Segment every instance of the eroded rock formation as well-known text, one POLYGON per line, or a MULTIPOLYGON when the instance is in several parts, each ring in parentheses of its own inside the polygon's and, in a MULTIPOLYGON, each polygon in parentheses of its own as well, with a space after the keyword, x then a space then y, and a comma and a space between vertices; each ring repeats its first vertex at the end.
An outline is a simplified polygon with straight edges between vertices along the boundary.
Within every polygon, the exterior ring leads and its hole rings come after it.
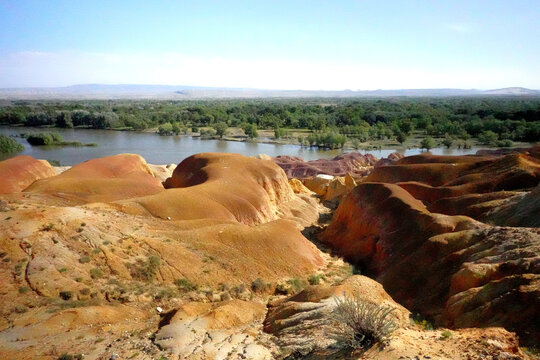
MULTIPOLYGON (((249 300, 251 283, 258 278, 275 283, 296 277, 304 277, 325 265, 326 261, 318 249, 301 234, 302 224, 312 223, 317 217, 317 201, 308 194, 295 194, 282 170, 271 161, 228 154, 204 154, 192 157, 178 166, 164 188, 140 156, 126 154, 84 162, 58 175, 36 181, 23 191, 3 195, 0 223, 0 276, 3 286, 0 296, 0 310, 2 314, 0 350, 1 357, 12 357, 19 353, 18 339, 23 336, 34 349, 24 348, 23 355, 29 358, 47 353, 56 360, 63 352, 89 348, 85 341, 72 348, 70 344, 92 323, 97 332, 86 331, 95 338, 108 327, 115 336, 121 336, 125 328, 148 332, 148 326, 159 327, 152 302, 182 298, 201 303, 218 300, 229 301, 232 297, 249 300), (109 320, 115 324, 83 320, 93 305, 96 316, 108 312, 106 305, 120 302, 135 308, 131 313, 125 308, 117 308, 123 319, 140 310, 143 315, 125 321, 123 326, 114 314, 109 320), (65 306, 84 307, 55 317, 43 315, 61 310, 65 306), (18 328, 21 316, 26 319, 24 331, 18 328), (70 319, 72 325, 66 326, 59 319, 70 319), (59 320, 63 326, 54 326, 59 320)), ((243 310, 242 305, 235 300, 224 308, 207 310, 209 316, 243 310)), ((227 345, 229 350, 245 347, 246 354, 252 354, 252 346, 241 339, 244 330, 240 329, 237 343, 227 345)), ((265 359, 268 349, 257 349, 265 359)), ((152 346, 149 336, 145 336, 146 346, 152 346)), ((237 331, 225 323, 228 333, 237 331)), ((216 345, 215 351, 224 351, 223 345, 216 345)))
POLYGON ((344 176, 348 173, 354 177, 361 177, 367 175, 377 161, 373 155, 369 154, 363 155, 356 152, 352 152, 339 155, 331 159, 320 159, 305 162, 302 158, 291 156, 278 156, 273 159, 286 173, 289 178, 295 178, 302 179, 315 176, 319 174, 324 174, 336 176, 344 176))
POLYGON ((514 154, 490 157, 452 157, 421 155, 400 159, 392 165, 378 167, 341 202, 331 223, 321 236, 323 240, 339 253, 358 264, 370 275, 382 283, 387 291, 398 301, 409 309, 433 317, 439 324, 454 327, 503 326, 534 342, 540 340, 540 331, 535 319, 540 318, 540 230, 536 228, 513 228, 493 226, 497 224, 519 226, 537 226, 538 190, 522 193, 516 193, 536 186, 540 180, 540 161, 529 154, 514 154), (490 223, 486 224, 458 214, 465 214, 490 223))

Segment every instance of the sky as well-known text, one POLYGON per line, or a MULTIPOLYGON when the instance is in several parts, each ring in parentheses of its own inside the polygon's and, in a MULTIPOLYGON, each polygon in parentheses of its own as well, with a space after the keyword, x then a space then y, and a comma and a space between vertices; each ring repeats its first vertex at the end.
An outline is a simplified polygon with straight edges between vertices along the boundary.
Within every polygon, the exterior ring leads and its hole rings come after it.
POLYGON ((109 84, 146 84, 313 90, 359 90, 441 88, 491 89, 516 86, 540 89, 540 0, 534 0, 395 0, 287 0, 206 1, 66 0, 0 0, 0 88, 17 87, 51 87, 90 83, 109 84))

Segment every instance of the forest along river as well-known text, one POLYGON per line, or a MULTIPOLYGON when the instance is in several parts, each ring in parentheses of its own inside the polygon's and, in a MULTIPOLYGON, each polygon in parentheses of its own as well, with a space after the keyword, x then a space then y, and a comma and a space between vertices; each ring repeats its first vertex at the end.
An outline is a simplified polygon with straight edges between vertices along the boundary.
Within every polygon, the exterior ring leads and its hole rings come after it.
MULTIPOLYGON (((8 135, 15 135, 26 132, 57 132, 61 134, 65 141, 79 141, 83 143, 98 143, 97 147, 49 146, 32 146, 22 138, 15 138, 25 146, 25 151, 15 154, 0 154, 0 161, 19 155, 29 155, 37 159, 57 160, 63 165, 74 165, 90 159, 124 153, 135 153, 141 155, 148 163, 157 164, 177 164, 190 155, 203 152, 220 152, 237 153, 249 156, 260 154, 266 154, 271 156, 284 155, 289 155, 301 157, 307 161, 322 158, 331 158, 345 152, 355 151, 350 149, 338 150, 322 150, 294 145, 271 144, 220 140, 205 140, 184 135, 176 136, 160 136, 154 133, 148 133, 129 131, 100 130, 88 129, 52 129, 21 127, 0 127, 0 134, 8 135)), ((420 153, 421 149, 382 149, 384 150, 359 151, 363 154, 369 153, 378 158, 386 157, 391 153, 397 151, 409 156, 420 153)), ((474 147, 470 149, 452 149, 438 148, 430 150, 433 154, 454 155, 474 154, 479 148, 474 147)))

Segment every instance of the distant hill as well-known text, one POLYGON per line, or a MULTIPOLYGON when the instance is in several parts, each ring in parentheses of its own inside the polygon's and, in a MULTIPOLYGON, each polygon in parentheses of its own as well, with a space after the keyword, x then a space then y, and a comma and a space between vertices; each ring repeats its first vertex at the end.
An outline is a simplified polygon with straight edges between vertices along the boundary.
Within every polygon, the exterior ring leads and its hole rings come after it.
POLYGON ((287 98, 310 97, 339 97, 343 98, 362 97, 438 97, 461 96, 540 96, 540 90, 533 90, 520 87, 513 87, 489 90, 463 89, 407 89, 385 90, 361 90, 357 91, 349 90, 338 91, 316 90, 272 90, 241 88, 230 88, 163 85, 141 85, 121 84, 115 85, 93 84, 84 84, 64 87, 7 88, 0 89, 0 99, 9 100, 96 99, 163 99, 180 100, 184 99, 239 98, 287 98))

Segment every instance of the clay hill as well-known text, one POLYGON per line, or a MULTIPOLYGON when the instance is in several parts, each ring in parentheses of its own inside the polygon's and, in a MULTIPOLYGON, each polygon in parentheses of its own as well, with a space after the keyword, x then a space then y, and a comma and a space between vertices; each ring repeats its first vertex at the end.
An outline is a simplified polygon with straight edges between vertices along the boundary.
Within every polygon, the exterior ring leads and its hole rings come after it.
POLYGON ((396 157, 376 166, 374 158, 343 155, 331 164, 320 160, 315 170, 284 171, 275 161, 232 154, 204 153, 189 157, 176 165, 150 165, 140 155, 124 154, 95 159, 67 168, 53 168, 47 163, 24 156, 0 162, 0 313, 0 358, 22 359, 381 359, 507 359, 530 358, 522 340, 537 337, 538 297, 538 231, 534 212, 538 207, 536 184, 538 159, 531 154, 490 155, 455 160, 459 169, 447 174, 445 166, 454 163, 427 156, 413 159, 396 157), (396 330, 385 345, 351 353, 333 334, 337 304, 353 294, 364 302, 391 308, 396 330), (476 218, 430 210, 446 197, 422 197, 406 187, 413 182, 420 190, 469 185, 463 193, 455 192, 456 202, 474 194, 484 198, 469 205, 483 204, 476 218), (323 205, 329 199, 340 204, 331 223, 322 234, 324 246, 314 236, 333 210, 323 205), (416 312, 435 320, 435 330, 413 319, 416 312), (362 276, 346 260, 327 251, 328 246, 363 270, 362 276), (431 172, 414 170, 407 179, 406 166, 434 168, 431 172), (499 185, 481 185, 481 181, 496 174, 499 185), (320 177, 320 172, 344 177, 320 177), (395 179, 387 168, 396 168, 395 179), (503 217, 507 223, 497 226, 503 217))
POLYGON ((379 281, 394 299, 411 311, 420 313, 440 325, 455 328, 500 326, 518 333, 522 340, 530 344, 537 344, 540 340, 540 242, 538 190, 540 179, 540 160, 537 147, 518 153, 456 157, 425 154, 401 159, 390 164, 377 167, 342 200, 330 224, 321 235, 324 242, 361 268, 364 273, 379 281))

